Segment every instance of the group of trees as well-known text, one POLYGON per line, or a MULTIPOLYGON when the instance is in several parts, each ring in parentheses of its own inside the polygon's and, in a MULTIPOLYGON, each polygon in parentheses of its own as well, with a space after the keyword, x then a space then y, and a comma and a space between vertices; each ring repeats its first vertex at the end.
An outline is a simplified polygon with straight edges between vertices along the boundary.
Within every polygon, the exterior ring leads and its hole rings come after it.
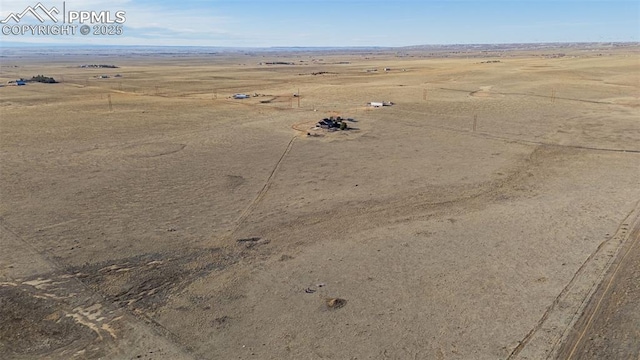
POLYGON ((50 83, 57 83, 57 82, 54 78, 45 76, 43 75, 35 75, 37 76, 33 76, 29 81, 31 82, 50 83))

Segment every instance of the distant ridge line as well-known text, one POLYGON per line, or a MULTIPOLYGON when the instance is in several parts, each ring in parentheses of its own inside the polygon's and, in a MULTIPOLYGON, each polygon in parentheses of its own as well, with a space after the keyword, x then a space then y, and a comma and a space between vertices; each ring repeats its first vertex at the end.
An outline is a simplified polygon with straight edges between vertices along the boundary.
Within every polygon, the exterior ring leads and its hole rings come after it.
POLYGON ((106 44, 102 45, 90 44, 11 42, 4 38, 1 48, 24 47, 32 47, 49 48, 56 47, 91 48, 122 48, 153 49, 196 49, 203 50, 208 49, 220 51, 260 51, 264 52, 273 51, 356 51, 409 51, 432 50, 513 50, 578 47, 629 46, 640 46, 640 42, 636 41, 587 42, 552 42, 526 43, 466 44, 431 44, 400 46, 263 46, 259 47, 229 46, 206 46, 184 45, 118 45, 106 44))

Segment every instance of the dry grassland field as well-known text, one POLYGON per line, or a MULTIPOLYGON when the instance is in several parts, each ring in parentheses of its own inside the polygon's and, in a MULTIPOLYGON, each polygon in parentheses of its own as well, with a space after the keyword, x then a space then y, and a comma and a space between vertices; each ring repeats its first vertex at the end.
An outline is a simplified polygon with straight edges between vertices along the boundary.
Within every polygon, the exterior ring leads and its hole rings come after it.
POLYGON ((0 78, 0 359, 639 359, 640 350, 640 46, 629 44, 623 46, 545 47, 496 51, 467 50, 213 51, 62 50, 2 49, 0 78), (350 119, 347 130, 330 131, 313 126, 330 116, 350 119), (31 83, 19 87, 6 82, 39 74, 54 77, 58 84, 31 83), (83 64, 110 64, 118 68, 86 68, 83 64), (394 105, 375 108, 366 103, 385 101, 394 105), (237 92, 251 95, 245 99, 232 99, 237 92))

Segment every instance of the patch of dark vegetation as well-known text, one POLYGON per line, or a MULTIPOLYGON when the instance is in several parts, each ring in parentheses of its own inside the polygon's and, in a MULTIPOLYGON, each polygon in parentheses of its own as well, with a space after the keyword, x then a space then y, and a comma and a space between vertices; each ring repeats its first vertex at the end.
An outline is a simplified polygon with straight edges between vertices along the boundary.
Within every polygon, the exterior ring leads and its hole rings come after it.
POLYGON ((216 328, 220 329, 228 327, 229 323, 229 322, 231 319, 230 317, 225 315, 226 316, 219 317, 214 319, 213 324, 216 328))
POLYGON ((7 285, 0 285, 0 358, 12 358, 17 355, 32 357, 45 354, 78 341, 92 341, 97 334, 87 327, 79 324, 59 310, 58 301, 33 293, 30 288, 7 285))

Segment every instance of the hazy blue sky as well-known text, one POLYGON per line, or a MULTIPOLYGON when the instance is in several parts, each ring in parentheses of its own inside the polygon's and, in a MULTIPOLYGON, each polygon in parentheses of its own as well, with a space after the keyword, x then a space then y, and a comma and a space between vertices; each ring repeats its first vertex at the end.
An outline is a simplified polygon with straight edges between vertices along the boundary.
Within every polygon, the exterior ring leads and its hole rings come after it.
MULTIPOLYGON (((398 0, 394 1, 306 0, 174 0, 170 1, 132 0, 71 0, 66 2, 66 10, 125 11, 124 35, 118 36, 42 36, 0 35, 4 43, 13 41, 24 42, 160 45, 185 45, 259 47, 266 46, 399 46, 425 44, 478 43, 613 41, 640 41, 640 1, 578 1, 574 0, 536 1, 488 1, 480 0, 462 1, 398 0)), ((0 16, 3 20, 8 14, 21 12, 29 5, 34 6, 39 1, 1 0, 0 16)), ((62 8, 62 1, 41 0, 43 6, 62 8)), ((26 16, 20 23, 36 23, 34 17, 26 16)), ((5 25, 16 25, 11 21, 5 25)))

